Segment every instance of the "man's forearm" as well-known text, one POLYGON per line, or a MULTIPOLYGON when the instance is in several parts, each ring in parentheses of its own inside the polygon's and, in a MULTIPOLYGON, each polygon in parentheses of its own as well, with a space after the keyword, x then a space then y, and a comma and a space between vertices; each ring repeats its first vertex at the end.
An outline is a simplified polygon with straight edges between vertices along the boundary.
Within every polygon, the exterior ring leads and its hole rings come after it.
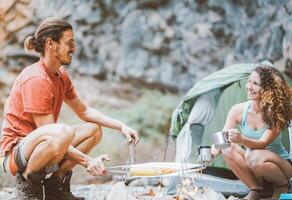
POLYGON ((89 122, 93 122, 105 127, 118 130, 120 131, 121 130, 121 126, 125 124, 121 122, 120 121, 107 116, 102 113, 98 111, 93 108, 88 107, 85 112, 84 112, 80 118, 85 121, 89 122))
POLYGON ((87 155, 75 148, 71 145, 70 146, 67 151, 64 157, 69 160, 75 162, 80 165, 86 168, 87 168, 88 164, 88 163, 91 159, 91 157, 87 155))

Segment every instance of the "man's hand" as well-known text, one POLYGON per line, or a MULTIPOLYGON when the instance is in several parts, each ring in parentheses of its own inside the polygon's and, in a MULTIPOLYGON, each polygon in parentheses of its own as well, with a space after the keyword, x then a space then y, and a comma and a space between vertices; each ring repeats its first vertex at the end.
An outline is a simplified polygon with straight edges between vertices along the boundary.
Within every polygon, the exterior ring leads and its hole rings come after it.
POLYGON ((103 162, 104 161, 108 161, 110 160, 108 156, 109 155, 101 155, 99 156, 94 158, 88 162, 87 169, 86 169, 89 173, 93 175, 93 176, 104 175, 107 173, 106 168, 103 162))
POLYGON ((235 143, 242 143, 243 138, 240 133, 237 129, 231 129, 229 130, 228 131, 228 138, 230 142, 235 143))
POLYGON ((134 143, 135 145, 139 142, 139 138, 138 133, 137 131, 131 128, 125 124, 124 123, 121 127, 121 131, 127 138, 129 142, 130 143, 134 143))

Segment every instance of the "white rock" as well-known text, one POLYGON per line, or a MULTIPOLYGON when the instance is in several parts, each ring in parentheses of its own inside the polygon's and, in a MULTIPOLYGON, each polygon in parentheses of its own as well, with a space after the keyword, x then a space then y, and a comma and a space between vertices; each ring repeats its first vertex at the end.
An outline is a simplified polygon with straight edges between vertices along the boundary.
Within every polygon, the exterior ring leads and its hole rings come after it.
POLYGON ((108 196, 107 195, 107 200, 136 200, 136 198, 131 194, 130 193, 123 182, 119 182, 114 185, 113 186, 108 196))

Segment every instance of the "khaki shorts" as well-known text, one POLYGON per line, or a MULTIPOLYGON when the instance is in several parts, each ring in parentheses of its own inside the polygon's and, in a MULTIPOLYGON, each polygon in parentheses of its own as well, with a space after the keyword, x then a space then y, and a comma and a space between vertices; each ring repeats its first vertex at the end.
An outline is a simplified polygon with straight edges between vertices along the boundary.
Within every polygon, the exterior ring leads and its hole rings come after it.
POLYGON ((23 151, 23 141, 20 141, 17 145, 10 150, 5 156, 2 161, 2 165, 4 172, 10 172, 14 177, 18 171, 19 172, 23 173, 26 167, 27 163, 27 161, 24 156, 23 151))
MULTIPOLYGON (((27 165, 27 161, 24 156, 23 146, 24 142, 22 139, 15 147, 6 154, 4 158, 0 158, 4 172, 8 172, 14 176, 15 176, 17 172, 23 173, 24 172, 27 165)), ((49 174, 59 170, 59 166, 56 164, 48 166, 45 169, 46 174, 49 174)))

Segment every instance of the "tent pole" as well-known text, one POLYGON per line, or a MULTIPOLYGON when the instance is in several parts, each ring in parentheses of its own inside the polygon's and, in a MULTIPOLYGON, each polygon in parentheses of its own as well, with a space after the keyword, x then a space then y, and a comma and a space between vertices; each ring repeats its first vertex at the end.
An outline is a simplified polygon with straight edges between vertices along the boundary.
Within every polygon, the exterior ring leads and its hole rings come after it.
POLYGON ((169 145, 169 144, 171 136, 172 137, 170 133, 168 135, 167 133, 166 139, 166 143, 164 151, 163 160, 164 163, 166 159, 167 150, 169 145))

